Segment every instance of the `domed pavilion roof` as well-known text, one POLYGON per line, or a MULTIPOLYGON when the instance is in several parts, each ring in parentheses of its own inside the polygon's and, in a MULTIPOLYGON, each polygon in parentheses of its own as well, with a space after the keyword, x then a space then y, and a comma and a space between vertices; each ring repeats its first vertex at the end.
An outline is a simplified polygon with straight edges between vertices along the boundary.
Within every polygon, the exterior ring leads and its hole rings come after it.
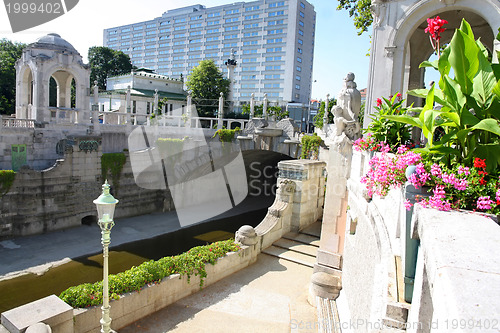
POLYGON ((47 35, 39 38, 38 38, 36 42, 30 44, 31 47, 38 48, 54 50, 67 51, 67 52, 79 54, 77 50, 68 42, 59 35, 55 33, 51 33, 47 35))

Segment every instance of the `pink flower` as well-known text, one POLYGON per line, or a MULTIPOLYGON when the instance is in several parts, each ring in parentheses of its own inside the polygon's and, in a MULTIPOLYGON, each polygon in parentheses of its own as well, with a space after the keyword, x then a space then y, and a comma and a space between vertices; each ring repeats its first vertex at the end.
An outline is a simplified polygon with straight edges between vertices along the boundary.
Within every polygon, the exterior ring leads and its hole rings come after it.
POLYGON ((377 98, 376 103, 377 103, 377 107, 380 107, 382 105, 382 101, 381 98, 377 98))
POLYGON ((438 16, 434 17, 436 18, 428 18, 427 20, 428 26, 425 30, 425 33, 430 33, 431 37, 435 40, 437 41, 441 39, 441 38, 440 34, 446 30, 443 26, 444 24, 448 24, 448 21, 442 19, 438 16))
POLYGON ((483 210, 487 210, 491 209, 491 204, 495 203, 489 198, 491 197, 488 196, 480 196, 477 200, 477 208, 483 210))
POLYGON ((497 202, 500 202, 500 189, 498 189, 496 193, 496 198, 497 202))
POLYGON ((407 211, 410 211, 412 206, 411 202, 407 199, 405 199, 404 204, 405 207, 407 211))
POLYGON ((433 164, 431 167, 431 173, 433 176, 440 177, 442 173, 440 166, 437 164, 433 164))
POLYGON ((470 175, 470 171, 468 167, 464 167, 460 165, 457 170, 459 174, 470 175))

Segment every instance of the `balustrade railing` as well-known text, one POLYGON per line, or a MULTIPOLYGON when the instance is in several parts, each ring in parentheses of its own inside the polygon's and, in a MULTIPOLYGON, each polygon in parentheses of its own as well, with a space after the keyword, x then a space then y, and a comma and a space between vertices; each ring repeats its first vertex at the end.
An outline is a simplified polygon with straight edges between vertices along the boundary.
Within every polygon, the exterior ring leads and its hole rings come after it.
POLYGON ((36 122, 32 119, 24 119, 12 118, 8 117, 10 118, 2 118, 0 123, 2 127, 7 127, 26 128, 34 128, 34 123, 36 122))

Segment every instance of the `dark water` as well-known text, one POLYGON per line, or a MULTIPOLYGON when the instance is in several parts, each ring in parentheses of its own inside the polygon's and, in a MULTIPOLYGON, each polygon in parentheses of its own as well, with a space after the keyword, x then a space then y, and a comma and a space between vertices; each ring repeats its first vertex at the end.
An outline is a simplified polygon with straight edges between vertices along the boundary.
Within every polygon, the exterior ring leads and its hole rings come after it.
MULTIPOLYGON (((152 259, 157 260, 165 256, 176 255, 186 251, 195 246, 204 245, 209 242, 195 238, 196 236, 212 232, 213 241, 231 238, 240 226, 246 224, 256 226, 265 216, 268 208, 265 208, 230 217, 204 223, 152 238, 124 244, 110 248, 109 265, 109 274, 115 274, 152 259)), ((41 276, 30 274, 0 282, 0 313, 13 308, 53 294, 58 295, 69 287, 87 282, 91 283, 102 280, 102 253, 99 252, 88 256, 73 258, 71 262, 51 269, 41 276)))

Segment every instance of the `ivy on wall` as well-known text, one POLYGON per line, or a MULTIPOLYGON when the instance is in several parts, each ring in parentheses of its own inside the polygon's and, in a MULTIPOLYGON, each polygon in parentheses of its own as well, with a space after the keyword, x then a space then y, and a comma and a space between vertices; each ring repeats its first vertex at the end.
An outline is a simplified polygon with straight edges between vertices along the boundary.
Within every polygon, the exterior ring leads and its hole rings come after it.
POLYGON ((156 142, 156 146, 158 147, 160 154, 162 157, 167 156, 168 152, 168 156, 172 156, 176 154, 180 153, 184 150, 183 149, 184 142, 186 138, 182 139, 168 138, 158 138, 156 142))
POLYGON ((315 133, 312 135, 304 135, 301 140, 302 148, 301 159, 318 159, 319 155, 319 146, 321 145, 322 139, 315 133))
POLYGON ((101 157, 101 173, 103 180, 108 179, 108 175, 111 176, 111 180, 115 190, 115 196, 118 191, 121 173, 124 165, 126 161, 126 157, 124 153, 104 153, 101 157))
POLYGON ((12 170, 0 170, 0 197, 1 197, 7 193, 10 189, 14 181, 16 173, 12 170))

